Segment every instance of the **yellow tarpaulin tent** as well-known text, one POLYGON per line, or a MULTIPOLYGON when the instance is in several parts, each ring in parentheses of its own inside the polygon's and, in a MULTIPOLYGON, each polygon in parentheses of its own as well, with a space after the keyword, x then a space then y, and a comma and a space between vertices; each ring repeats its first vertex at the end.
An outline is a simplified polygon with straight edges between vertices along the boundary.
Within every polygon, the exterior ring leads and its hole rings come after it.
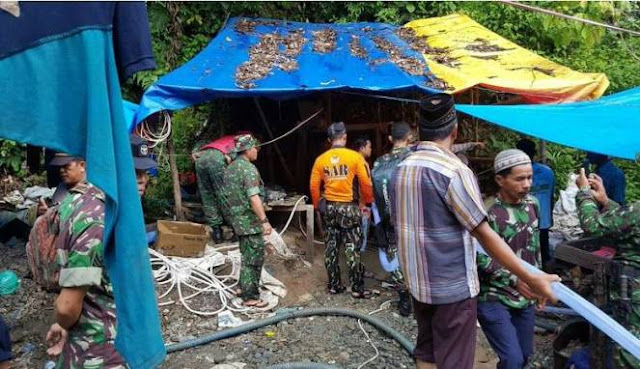
POLYGON ((418 38, 425 41, 427 46, 423 52, 431 72, 451 86, 453 93, 460 92, 475 86, 483 86, 493 90, 521 95, 527 101, 537 103, 556 103, 595 99, 601 96, 610 83, 604 73, 581 73, 546 59, 490 31, 465 15, 454 14, 443 17, 415 20, 404 25, 414 30, 418 38))

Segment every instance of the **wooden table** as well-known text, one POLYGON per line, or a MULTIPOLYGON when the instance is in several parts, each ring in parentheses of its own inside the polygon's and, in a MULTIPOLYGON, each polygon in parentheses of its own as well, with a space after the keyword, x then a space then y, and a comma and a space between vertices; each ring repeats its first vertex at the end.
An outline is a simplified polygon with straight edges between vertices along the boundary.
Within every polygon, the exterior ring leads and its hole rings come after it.
POLYGON ((315 213, 313 205, 301 202, 297 207, 293 206, 299 197, 293 201, 286 199, 281 201, 268 203, 265 209, 266 211, 277 212, 284 212, 288 214, 295 210, 296 213, 306 213, 306 260, 312 263, 314 256, 314 239, 315 235, 314 226, 314 215, 315 213))
MULTIPOLYGON (((556 247, 556 259, 594 271, 594 280, 593 298, 592 303, 599 308, 603 308, 608 303, 609 284, 609 280, 614 263, 613 261, 591 253, 603 246, 612 243, 605 240, 594 238, 586 238, 567 242, 561 244, 556 247)), ((606 335, 591 325, 590 334, 590 367, 594 369, 604 369, 606 366, 606 352, 605 348, 609 339, 606 335)))

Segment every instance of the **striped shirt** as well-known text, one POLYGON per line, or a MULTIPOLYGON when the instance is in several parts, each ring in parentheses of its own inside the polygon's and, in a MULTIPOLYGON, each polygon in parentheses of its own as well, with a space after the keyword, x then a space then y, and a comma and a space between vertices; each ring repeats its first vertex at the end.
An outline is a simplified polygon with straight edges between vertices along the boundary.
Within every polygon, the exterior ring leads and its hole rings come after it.
POLYGON ((393 176, 391 194, 391 211, 397 235, 400 262, 410 292, 418 301, 429 304, 447 304, 478 296, 479 286, 476 263, 476 240, 469 233, 486 220, 486 215, 475 175, 452 152, 433 142, 421 142, 414 148, 412 153, 400 164, 393 176))

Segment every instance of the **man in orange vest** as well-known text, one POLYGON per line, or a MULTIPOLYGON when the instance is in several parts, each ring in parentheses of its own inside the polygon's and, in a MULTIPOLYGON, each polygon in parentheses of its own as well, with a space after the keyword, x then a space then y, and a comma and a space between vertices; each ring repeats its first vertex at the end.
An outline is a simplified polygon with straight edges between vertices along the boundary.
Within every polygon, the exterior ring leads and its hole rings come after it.
POLYGON ((361 217, 365 207, 373 202, 373 194, 371 178, 365 160, 358 152, 345 148, 347 141, 347 132, 344 123, 340 122, 330 125, 327 134, 332 147, 316 159, 312 170, 310 182, 310 189, 313 205, 322 215, 325 237, 325 264, 328 274, 328 293, 335 294, 345 291, 341 282, 339 264, 339 249, 344 245, 348 265, 352 294, 353 298, 365 298, 370 296, 370 292, 365 290, 363 281, 364 267, 361 261, 360 248, 362 240, 361 217), (363 205, 358 205, 357 190, 363 205))

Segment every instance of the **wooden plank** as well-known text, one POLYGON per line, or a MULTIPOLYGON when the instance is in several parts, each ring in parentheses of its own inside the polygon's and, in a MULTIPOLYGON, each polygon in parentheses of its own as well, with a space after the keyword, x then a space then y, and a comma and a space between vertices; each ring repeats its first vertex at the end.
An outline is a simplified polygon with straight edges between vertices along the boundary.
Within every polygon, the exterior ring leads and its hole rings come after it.
POLYGON ((603 264, 607 266, 611 261, 611 260, 595 255, 588 251, 572 246, 561 244, 556 247, 556 259, 579 266, 586 268, 590 270, 594 270, 603 264))
POLYGON ((314 242, 315 237, 314 230, 314 210, 313 205, 306 205, 306 221, 307 243, 307 254, 306 260, 311 263, 313 263, 315 251, 314 248, 315 247, 314 242))

